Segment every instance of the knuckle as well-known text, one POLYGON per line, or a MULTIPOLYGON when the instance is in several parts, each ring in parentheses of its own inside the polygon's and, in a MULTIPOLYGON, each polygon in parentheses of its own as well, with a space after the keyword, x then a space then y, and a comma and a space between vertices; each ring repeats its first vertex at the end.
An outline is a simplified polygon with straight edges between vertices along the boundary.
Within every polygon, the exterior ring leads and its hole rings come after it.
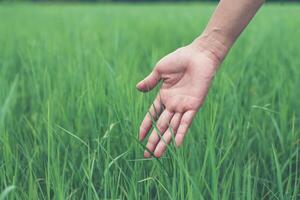
POLYGON ((169 130, 171 134, 173 134, 177 132, 178 126, 174 125, 170 125, 170 126, 169 130))
POLYGON ((160 74, 160 70, 162 67, 162 65, 158 63, 159 64, 156 64, 152 72, 152 73, 156 74, 160 74))
POLYGON ((146 116, 147 119, 151 121, 153 120, 151 119, 155 119, 155 114, 156 116, 155 111, 152 111, 152 110, 148 112, 146 116))
POLYGON ((163 135, 160 141, 160 146, 166 146, 164 145, 168 144, 168 142, 167 133, 163 135))
POLYGON ((166 66, 166 61, 163 59, 162 59, 158 62, 157 63, 155 66, 155 67, 153 71, 154 71, 159 74, 161 73, 161 69, 162 71, 166 66))
POLYGON ((151 138, 150 136, 148 142, 148 146, 151 145, 149 146, 155 145, 157 140, 155 139, 157 138, 151 136, 151 138))
POLYGON ((139 130, 140 132, 141 133, 146 131, 146 128, 144 126, 140 126, 139 130))
POLYGON ((184 118, 183 117, 180 123, 180 125, 185 126, 189 126, 190 123, 188 119, 184 118))
POLYGON ((154 154, 155 157, 160 158, 162 154, 160 151, 155 151, 154 154))
POLYGON ((158 123, 157 126, 157 128, 160 132, 164 130, 168 127, 168 124, 164 123, 158 123))

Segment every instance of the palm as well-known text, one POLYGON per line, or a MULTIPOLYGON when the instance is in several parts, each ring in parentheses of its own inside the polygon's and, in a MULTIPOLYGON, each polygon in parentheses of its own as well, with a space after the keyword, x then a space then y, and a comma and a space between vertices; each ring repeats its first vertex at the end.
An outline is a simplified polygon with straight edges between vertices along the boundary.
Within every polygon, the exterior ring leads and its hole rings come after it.
MULTIPOLYGON (((207 56, 196 51, 193 47, 187 46, 176 51, 163 58, 157 65, 151 74, 146 79, 139 83, 137 87, 143 91, 147 91, 153 88, 161 78, 163 82, 158 95, 141 125, 140 130, 140 138, 143 139, 149 131, 153 123, 153 119, 158 121, 156 123, 157 128, 153 130, 148 140, 147 147, 155 156, 160 157, 166 149, 166 145, 171 141, 173 132, 175 135, 175 141, 177 146, 181 145, 188 128, 192 122, 192 120, 204 100, 206 95, 215 71, 218 66, 217 62, 207 56)), ((145 153, 145 157, 149 157, 150 153, 146 149, 145 153)))

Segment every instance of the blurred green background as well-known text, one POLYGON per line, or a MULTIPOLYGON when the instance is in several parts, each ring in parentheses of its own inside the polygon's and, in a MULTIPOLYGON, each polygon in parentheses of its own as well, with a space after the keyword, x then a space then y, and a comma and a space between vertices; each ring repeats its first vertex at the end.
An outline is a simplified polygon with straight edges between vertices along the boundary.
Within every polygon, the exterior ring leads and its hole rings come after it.
POLYGON ((150 72, 152 68, 161 57, 190 42, 202 32, 217 3, 146 3, 140 4, 96 3, 2 3, 0 7, 0 199, 68 199, 195 199, 238 200, 265 199, 300 200, 300 64, 299 47, 300 4, 265 4, 234 46, 217 74, 207 99, 190 129, 182 148, 175 150, 172 144, 162 159, 143 159, 144 143, 137 141, 139 125, 156 94, 157 89, 144 95, 136 90, 135 84, 150 72))

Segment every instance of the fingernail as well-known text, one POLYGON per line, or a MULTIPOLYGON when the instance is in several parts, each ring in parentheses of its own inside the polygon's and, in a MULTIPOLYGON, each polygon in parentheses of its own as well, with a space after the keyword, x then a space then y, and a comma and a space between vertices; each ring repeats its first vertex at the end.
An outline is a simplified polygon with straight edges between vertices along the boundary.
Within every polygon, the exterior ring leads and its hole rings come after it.
POLYGON ((144 157, 147 158, 148 158, 152 155, 147 151, 144 152, 144 157))
POLYGON ((144 86, 143 81, 141 81, 135 86, 139 89, 143 89, 144 86))
POLYGON ((157 158, 160 158, 161 156, 162 155, 158 152, 154 152, 154 156, 157 158))

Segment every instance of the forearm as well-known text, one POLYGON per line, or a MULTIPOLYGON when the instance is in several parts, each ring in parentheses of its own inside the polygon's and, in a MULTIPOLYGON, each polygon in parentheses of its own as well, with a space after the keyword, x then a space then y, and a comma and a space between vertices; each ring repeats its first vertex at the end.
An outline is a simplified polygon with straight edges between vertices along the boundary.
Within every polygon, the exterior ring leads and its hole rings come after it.
POLYGON ((251 20, 261 6, 264 2, 264 0, 221 0, 217 7, 207 26, 201 36, 197 38, 194 42, 197 46, 209 51, 221 61, 223 60, 233 44, 241 33, 251 20))

